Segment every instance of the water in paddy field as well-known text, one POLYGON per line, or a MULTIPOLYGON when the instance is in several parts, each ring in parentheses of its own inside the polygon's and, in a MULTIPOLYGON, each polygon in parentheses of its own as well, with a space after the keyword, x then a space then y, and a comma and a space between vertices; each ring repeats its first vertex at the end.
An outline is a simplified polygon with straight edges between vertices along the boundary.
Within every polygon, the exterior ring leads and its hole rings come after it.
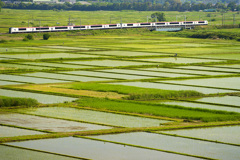
POLYGON ((208 103, 211 103, 225 105, 231 105, 235 106, 240 107, 240 97, 236 96, 225 96, 221 97, 208 97, 197 99, 196 101, 208 103))
POLYGON ((228 77, 226 78, 214 78, 200 79, 184 80, 171 81, 167 81, 165 82, 179 84, 191 85, 212 87, 220 88, 233 89, 239 89, 240 92, 240 77, 228 77))
POLYGON ((186 58, 173 57, 170 57, 166 58, 160 58, 144 59, 137 59, 140 60, 152 62, 156 62, 171 63, 186 63, 184 64, 195 63, 210 62, 216 62, 221 61, 223 60, 218 60, 202 59, 186 58))
POLYGON ((13 147, 8 146, 0 145, 0 151, 1 159, 4 160, 38 160, 76 160, 76 158, 72 158, 64 156, 57 155, 35 151, 13 147))
POLYGON ((48 139, 40 140, 36 140, 21 142, 7 143, 7 144, 15 146, 41 150, 50 152, 59 153, 67 155, 92 159, 103 160, 145 160, 149 159, 154 160, 159 160, 159 156, 163 159, 180 160, 193 160, 198 158, 191 157, 175 154, 158 151, 140 148, 123 145, 93 140, 86 139, 82 138, 78 138, 68 137, 69 138, 48 139))
POLYGON ((15 81, 25 83, 43 84, 46 83, 59 83, 70 82, 68 81, 53 79, 41 78, 35 77, 31 77, 18 75, 14 75, 0 74, 0 79, 3 80, 15 81))
POLYGON ((110 83, 113 84, 124 85, 128 86, 132 86, 146 88, 162 89, 165 90, 194 90, 205 94, 218 93, 225 93, 236 92, 238 91, 223 89, 207 88, 203 87, 187 86, 171 84, 156 83, 150 82, 121 82, 117 83, 110 83))
POLYGON ((220 105, 209 104, 197 103, 191 102, 175 101, 168 101, 164 102, 158 101, 160 102, 154 102, 157 103, 172 105, 177 105, 185 107, 196 108, 208 109, 213 110, 227 111, 231 112, 235 112, 240 113, 240 108, 234 107, 227 107, 220 105))
POLYGON ((127 66, 142 65, 151 65, 154 63, 140 62, 125 61, 115 60, 94 60, 92 61, 68 61, 65 63, 72 64, 80 64, 84 65, 97 66, 101 66, 99 67, 104 66, 112 67, 123 66, 127 66))
MULTIPOLYGON (((44 134, 46 134, 41 132, 35 131, 34 131, 23 129, 16 128, 4 126, 0 126, 0 137, 12 137, 16 136, 31 135, 44 134)), ((2 124, 1 120, 0 121, 2 124)))
POLYGON ((101 72, 85 71, 69 71, 67 72, 61 72, 64 73, 71 74, 80 75, 85 76, 83 75, 90 76, 95 76, 107 78, 112 79, 110 78, 123 79, 141 79, 154 78, 152 77, 143 76, 137 75, 131 75, 123 74, 111 73, 101 72))
POLYGON ((78 98, 73 98, 69 97, 59 96, 43 94, 27 92, 17 91, 10 90, 0 89, 0 95, 3 96, 12 97, 27 98, 31 98, 35 99, 40 103, 47 104, 58 103, 62 103, 68 101, 73 101, 77 99, 78 98))
POLYGON ((90 55, 77 54, 65 53, 43 53, 41 54, 1 54, 1 57, 10 58, 27 59, 44 59, 61 58, 87 58, 98 57, 100 56, 90 55))
POLYGON ((117 114, 103 112, 87 110, 78 109, 74 108, 60 107, 43 107, 45 108, 25 109, 17 110, 24 113, 26 113, 34 114, 38 115, 54 117, 59 118, 70 118, 74 120, 86 121, 89 122, 99 123, 117 126, 128 127, 149 127, 158 126, 171 121, 156 119, 148 118, 132 116, 117 114))
POLYGON ((181 130, 167 131, 159 131, 161 132, 171 134, 175 134, 177 135, 191 137, 205 139, 214 141, 218 141, 228 143, 240 145, 240 139, 239 134, 240 130, 240 126, 225 126, 223 127, 215 127, 209 128, 211 127, 206 128, 190 129, 181 130))
POLYGON ((201 156, 215 159, 230 160, 228 159, 235 160, 240 159, 240 157, 239 146, 228 145, 224 144, 210 142, 185 138, 171 136, 152 133, 139 132, 137 133, 127 133, 112 135, 111 135, 90 136, 99 139, 111 141, 124 143, 138 145, 153 148, 160 149, 168 151, 173 151, 175 152, 201 156))
POLYGON ((111 127, 96 125, 92 124, 69 121, 51 118, 47 118, 29 115, 17 114, 0 114, 0 123, 5 124, 24 127, 31 128, 48 131, 57 132, 64 132, 79 131, 92 130, 111 129, 111 127))

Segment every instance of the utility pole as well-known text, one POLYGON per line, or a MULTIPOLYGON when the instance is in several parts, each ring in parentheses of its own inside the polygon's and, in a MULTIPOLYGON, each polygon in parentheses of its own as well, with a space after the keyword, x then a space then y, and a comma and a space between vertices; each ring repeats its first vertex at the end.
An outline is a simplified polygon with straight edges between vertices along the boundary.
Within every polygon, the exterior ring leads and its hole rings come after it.
POLYGON ((186 28, 186 14, 185 17, 185 23, 184 21, 185 25, 185 30, 186 28))
POLYGON ((29 18, 28 20, 28 28, 29 26, 29 18))
POLYGON ((81 17, 80 19, 80 31, 81 29, 81 17))
POLYGON ((69 22, 68 24, 69 26, 71 21, 70 20, 70 15, 69 17, 69 22))
POLYGON ((111 16, 110 18, 110 25, 111 23, 111 16))
POLYGON ((147 17, 147 24, 148 22, 148 15, 147 17))
POLYGON ((176 23, 177 21, 177 14, 176 16, 176 23))
POLYGON ((121 19, 121 30, 122 28, 122 17, 120 17, 121 19))

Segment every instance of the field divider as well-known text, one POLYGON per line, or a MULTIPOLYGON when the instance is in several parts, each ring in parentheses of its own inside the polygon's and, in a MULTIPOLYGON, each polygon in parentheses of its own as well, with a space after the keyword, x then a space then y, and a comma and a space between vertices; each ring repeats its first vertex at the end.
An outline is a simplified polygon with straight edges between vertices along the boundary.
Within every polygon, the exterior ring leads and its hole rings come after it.
POLYGON ((24 147, 17 146, 6 144, 0 144, 0 145, 10 147, 22 149, 27 150, 38 152, 43 153, 54 155, 65 157, 78 159, 83 160, 91 160, 91 159, 79 157, 69 155, 63 154, 52 152, 45 151, 41 150, 28 148, 24 147))
MULTIPOLYGON (((33 83, 27 82, 23 82, 12 80, 8 80, 0 79, 1 81, 12 82, 20 83, 25 84, 35 84, 33 83)), ((1 88, 1 87, 0 86, 0 88, 1 88)))
POLYGON ((155 132, 153 131, 152 133, 165 135, 169 136, 178 137, 190 139, 204 141, 208 142, 217 143, 228 145, 238 146, 239 148, 240 144, 236 144, 224 142, 211 140, 200 138, 185 136, 175 134, 171 134, 162 132, 155 132))
POLYGON ((167 150, 159 149, 148 147, 137 145, 125 143, 113 141, 106 140, 90 137, 88 137, 75 135, 74 137, 82 138, 92 140, 106 142, 115 144, 127 146, 139 148, 152 150, 164 152, 169 153, 181 155, 186 156, 205 159, 211 160, 215 160, 215 159, 207 157, 202 156, 194 155, 183 153, 172 151, 167 150))

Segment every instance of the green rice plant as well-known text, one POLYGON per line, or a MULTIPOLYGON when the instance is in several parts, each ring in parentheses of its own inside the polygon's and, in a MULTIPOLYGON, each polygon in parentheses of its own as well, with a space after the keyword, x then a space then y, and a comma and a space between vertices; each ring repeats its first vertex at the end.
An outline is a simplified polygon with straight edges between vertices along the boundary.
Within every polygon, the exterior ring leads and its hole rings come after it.
POLYGON ((181 98, 194 97, 198 97, 203 96, 203 94, 199 92, 195 91, 174 91, 168 90, 152 89, 144 88, 129 86, 117 85, 109 84, 89 83, 74 83, 72 84, 63 86, 65 87, 78 90, 90 90, 106 92, 116 92, 120 94, 126 94, 130 96, 126 97, 125 98, 125 99, 132 100, 144 100, 163 99, 172 99, 181 98))
POLYGON ((175 118, 179 118, 187 120, 198 120, 206 122, 215 121, 240 120, 240 114, 232 112, 220 111, 215 111, 204 109, 187 108, 180 106, 176 106, 160 104, 154 104, 135 102, 122 101, 118 100, 114 100, 95 98, 81 98, 75 102, 79 103, 77 104, 80 106, 93 108, 102 109, 113 111, 117 111, 135 113, 151 115, 175 118))
POLYGON ((1 96, 0 99, 0 107, 4 107, 19 106, 23 106, 32 107, 37 105, 38 104, 37 100, 29 98, 21 98, 5 97, 1 96))

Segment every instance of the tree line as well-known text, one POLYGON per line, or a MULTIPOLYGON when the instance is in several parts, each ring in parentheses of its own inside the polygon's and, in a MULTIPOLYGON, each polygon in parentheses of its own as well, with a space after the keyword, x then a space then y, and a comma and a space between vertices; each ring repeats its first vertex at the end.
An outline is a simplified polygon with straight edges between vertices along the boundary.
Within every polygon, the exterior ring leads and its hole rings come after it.
POLYGON ((68 2, 63 3, 65 4, 50 4, 42 3, 38 4, 34 3, 18 3, 20 4, 6 3, 7 4, 2 3, 2 8, 19 9, 43 10, 69 10, 90 11, 104 10, 111 11, 129 10, 144 11, 197 11, 207 9, 228 10, 236 11, 240 11, 240 5, 237 5, 236 2, 231 2, 226 5, 222 3, 219 2, 215 4, 209 3, 206 4, 202 3, 192 3, 188 2, 182 3, 178 0, 168 0, 163 3, 164 4, 159 3, 155 3, 155 1, 141 2, 135 2, 131 3, 127 2, 121 3, 112 3, 108 2, 94 3, 90 5, 83 5, 80 3, 71 4, 68 2))

